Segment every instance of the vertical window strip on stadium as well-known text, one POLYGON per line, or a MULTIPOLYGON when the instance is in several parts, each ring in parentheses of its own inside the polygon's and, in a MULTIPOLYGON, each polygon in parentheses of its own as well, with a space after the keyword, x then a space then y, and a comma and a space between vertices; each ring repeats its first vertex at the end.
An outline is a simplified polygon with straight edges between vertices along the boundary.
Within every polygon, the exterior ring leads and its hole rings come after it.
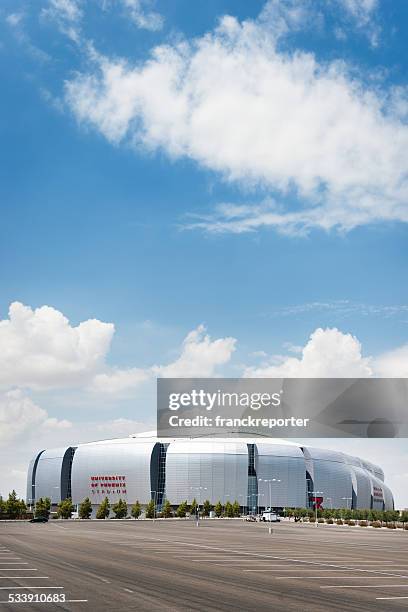
POLYGON ((167 449, 169 445, 168 443, 160 443, 159 457, 158 474, 158 480, 157 503, 158 507, 161 508, 165 499, 166 473, 166 461, 167 449))
POLYGON ((71 447, 70 449, 69 462, 68 472, 67 493, 67 498, 73 499, 72 498, 72 484, 71 480, 72 476, 72 469, 73 461, 76 449, 76 447, 71 447))
POLYGON ((37 456, 34 463, 32 472, 31 491, 31 503, 35 505, 36 499, 36 474, 39 460, 41 456, 45 451, 46 450, 42 450, 37 456))
POLYGON ((248 511, 251 515, 257 513, 258 499, 258 483, 256 471, 255 466, 255 444, 247 444, 248 452, 248 480, 247 501, 248 511))

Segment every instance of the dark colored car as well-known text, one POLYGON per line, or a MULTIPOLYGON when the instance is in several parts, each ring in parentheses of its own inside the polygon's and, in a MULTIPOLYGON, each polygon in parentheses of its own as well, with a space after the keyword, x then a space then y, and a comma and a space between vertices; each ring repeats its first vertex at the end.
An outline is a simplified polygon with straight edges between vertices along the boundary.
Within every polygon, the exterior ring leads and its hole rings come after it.
POLYGON ((46 523, 48 522, 48 518, 46 517, 41 516, 33 518, 30 521, 30 523, 46 523))

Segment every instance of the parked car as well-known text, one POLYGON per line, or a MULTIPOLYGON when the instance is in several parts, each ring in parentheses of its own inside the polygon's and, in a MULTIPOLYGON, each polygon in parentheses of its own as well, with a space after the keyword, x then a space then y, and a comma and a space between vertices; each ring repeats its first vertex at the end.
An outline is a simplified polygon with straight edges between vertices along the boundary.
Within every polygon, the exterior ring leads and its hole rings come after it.
POLYGON ((48 518, 47 517, 39 516, 37 517, 35 517, 30 520, 30 523, 46 523, 48 522, 48 518))

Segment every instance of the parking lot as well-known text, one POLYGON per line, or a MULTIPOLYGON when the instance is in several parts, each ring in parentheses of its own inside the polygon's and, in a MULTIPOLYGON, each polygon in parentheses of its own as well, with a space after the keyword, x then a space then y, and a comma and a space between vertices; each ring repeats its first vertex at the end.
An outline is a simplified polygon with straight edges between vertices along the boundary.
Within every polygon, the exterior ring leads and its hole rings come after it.
POLYGON ((20 604, 31 610, 57 609, 70 610, 195 610, 199 611, 284 609, 289 611, 310 610, 396 610, 408 607, 408 532, 397 531, 289 523, 274 524, 270 534, 268 525, 237 520, 203 520, 197 528, 195 521, 158 520, 152 521, 51 521, 46 524, 0 523, 0 609, 13 610, 20 604), (34 596, 48 594, 66 601, 22 602, 9 603, 9 597, 18 594, 34 596))

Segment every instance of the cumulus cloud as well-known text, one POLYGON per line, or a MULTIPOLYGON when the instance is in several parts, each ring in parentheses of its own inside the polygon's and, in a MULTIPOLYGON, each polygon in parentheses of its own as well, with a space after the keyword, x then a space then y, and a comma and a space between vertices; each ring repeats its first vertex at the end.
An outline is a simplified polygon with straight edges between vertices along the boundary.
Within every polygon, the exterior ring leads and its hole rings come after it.
POLYGON ((226 364, 230 359, 235 348, 236 339, 229 337, 212 340, 206 332, 205 326, 201 325, 188 334, 183 342, 181 354, 174 362, 164 366, 154 366, 152 370, 156 376, 167 377, 209 377, 214 375, 217 367, 226 364))
POLYGON ((0 445, 12 442, 24 435, 34 437, 39 434, 39 430, 49 433, 57 429, 66 429, 71 427, 71 423, 67 420, 60 420, 49 417, 47 412, 36 404, 32 399, 19 389, 14 389, 0 394, 0 445))
POLYGON ((343 333, 335 328, 318 328, 311 335, 307 343, 302 349, 300 357, 286 356, 277 356, 259 367, 252 367, 246 368, 244 375, 250 377, 322 377, 354 378, 361 377, 369 377, 373 375, 370 359, 362 356, 361 344, 353 335, 343 333))
POLYGON ((230 361, 232 354, 235 349, 236 339, 228 337, 213 339, 207 334, 205 326, 201 325, 189 333, 183 341, 179 357, 169 364, 163 365, 155 365, 149 368, 111 369, 95 376, 91 385, 91 389, 97 392, 121 394, 133 390, 143 382, 158 377, 209 377, 215 375, 218 367, 224 365, 230 361))
MULTIPOLYGON (((391 92, 370 90, 343 62, 322 63, 311 53, 284 50, 278 45, 284 25, 273 26, 263 13, 258 20, 238 21, 230 16, 223 17, 214 31, 192 41, 155 47, 147 61, 137 63, 92 52, 92 70, 77 74, 65 83, 65 100, 79 121, 93 126, 113 143, 126 143, 151 150, 163 150, 172 158, 189 157, 205 168, 215 171, 227 181, 279 194, 276 201, 271 198, 242 208, 231 203, 221 206, 206 218, 193 225, 211 231, 253 231, 263 226, 271 226, 290 233, 307 231, 312 227, 350 229, 359 225, 381 221, 408 221, 407 199, 408 195, 407 167, 408 125, 386 103, 391 92), (291 211, 286 208, 285 201, 291 201, 291 211)), ((298 12, 293 11, 288 28, 299 21, 298 12)), ((289 23, 286 13, 283 24, 289 23)))
POLYGON ((9 318, 0 321, 0 385, 29 387, 35 389, 70 386, 82 384, 94 376, 96 372, 102 368, 114 333, 114 325, 94 319, 85 321, 74 327, 62 313, 50 306, 43 306, 34 310, 18 302, 13 302, 9 309, 9 318))
POLYGON ((390 351, 384 353, 374 360, 374 367, 379 377, 395 377, 408 378, 408 344, 405 345, 390 351))

